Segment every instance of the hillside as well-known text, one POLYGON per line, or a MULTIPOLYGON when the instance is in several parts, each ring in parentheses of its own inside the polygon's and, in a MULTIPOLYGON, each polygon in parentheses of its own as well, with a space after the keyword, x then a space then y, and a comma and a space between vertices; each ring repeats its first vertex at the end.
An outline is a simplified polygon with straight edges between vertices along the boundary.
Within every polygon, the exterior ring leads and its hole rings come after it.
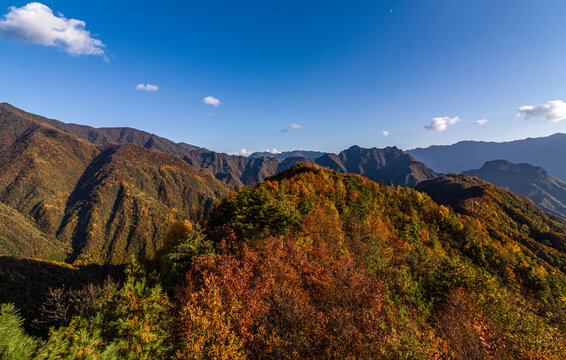
MULTIPOLYGON (((428 194, 433 200, 440 204, 448 205, 457 212, 477 219, 488 232, 491 238, 503 244, 520 244, 524 252, 537 263, 546 267, 545 271, 534 272, 528 276, 533 278, 527 281, 539 281, 542 274, 550 275, 556 272, 546 265, 560 269, 560 274, 566 271, 566 220, 546 214, 529 199, 498 187, 477 178, 464 175, 444 175, 434 179, 420 183, 415 189, 428 194)), ((554 296, 547 287, 544 291, 549 291, 548 296, 554 296)), ((535 267, 529 266, 526 270, 533 271, 535 267)))
MULTIPOLYGON (((219 291, 237 291, 221 280, 234 267, 250 267, 242 285, 242 300, 260 290, 267 304, 254 297, 257 310, 249 310, 251 318, 265 316, 267 334, 247 337, 234 326, 250 354, 260 354, 253 349, 274 336, 304 356, 331 358, 333 354, 353 354, 362 359, 378 352, 378 358, 478 358, 516 359, 563 358, 566 327, 564 307, 566 299, 566 222, 549 217, 527 199, 473 178, 463 177, 446 177, 426 182, 416 188, 431 192, 432 198, 454 206, 456 213, 416 190, 377 184, 356 175, 342 175, 316 167, 303 165, 287 170, 256 187, 239 192, 224 200, 209 223, 219 229, 228 224, 236 239, 246 244, 216 258, 210 263, 197 263, 192 273, 193 278, 216 279, 219 291), (372 326, 385 326, 372 338, 372 326), (469 211, 471 197, 477 202, 473 212, 469 211), (306 332, 306 341, 292 335, 306 332), (389 342, 392 332, 398 341, 389 342), (296 308, 288 308, 289 304, 302 304, 296 308), (254 282, 265 277, 266 284, 254 282), (261 306, 273 307, 272 313, 261 306)), ((200 298, 186 306, 206 306, 207 301, 200 298)))
POLYGON ((3 102, 0 106, 0 116, 3 112, 17 121, 18 117, 23 117, 63 131, 96 145, 125 144, 131 144, 179 157, 197 169, 209 174, 230 185, 243 185, 262 181, 266 176, 275 174, 279 160, 261 158, 249 159, 243 156, 233 156, 222 153, 218 153, 186 143, 177 143, 147 132, 127 127, 103 128, 94 128, 86 125, 70 124, 25 112, 3 102))
POLYGON ((54 236, 50 236, 38 229, 34 223, 33 219, 27 217, 15 210, 2 203, 0 203, 0 233, 0 254, 6 255, 7 254, 18 257, 24 257, 24 256, 37 258, 44 257, 54 260, 64 260, 69 246, 56 239, 54 236))
POLYGON ((525 195, 545 211, 566 218, 566 182, 554 177, 540 167, 533 166, 529 164, 515 164, 505 160, 487 161, 480 169, 464 171, 463 175, 475 176, 491 183, 497 186, 505 188, 517 194, 525 195))
POLYGON ((213 203, 227 194, 229 189, 226 185, 192 167, 177 157, 145 149, 131 144, 117 145, 96 145, 54 127, 35 116, 2 104, 0 108, 0 198, 3 224, 11 227, 2 233, 1 255, 31 256, 100 263, 122 263, 135 254, 152 254, 165 230, 159 226, 181 218, 200 219, 211 209, 213 203), (37 244, 30 241, 30 237, 38 240, 37 244))
POLYGON ((516 163, 526 163, 543 168, 554 176, 566 181, 566 166, 560 155, 566 152, 566 134, 558 133, 547 137, 531 138, 506 142, 463 141, 452 145, 412 149, 406 151, 416 159, 423 162, 433 170, 440 173, 460 173, 467 170, 480 168, 487 161, 503 159, 516 163))

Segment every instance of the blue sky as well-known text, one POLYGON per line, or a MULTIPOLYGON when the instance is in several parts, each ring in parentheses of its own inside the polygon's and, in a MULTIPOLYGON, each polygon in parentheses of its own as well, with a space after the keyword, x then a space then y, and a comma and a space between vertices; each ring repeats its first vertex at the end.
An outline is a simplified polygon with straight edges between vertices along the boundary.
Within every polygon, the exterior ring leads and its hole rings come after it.
POLYGON ((404 149, 473 139, 501 141, 566 132, 566 31, 563 26, 566 2, 559 0, 485 0, 293 1, 95 1, 42 1, 42 5, 10 0, 0 2, 0 99, 28 111, 65 121, 100 127, 129 126, 217 151, 236 152, 245 147, 248 151, 308 149, 337 152, 354 144, 366 147, 395 145, 404 149), (67 32, 53 31, 53 21, 66 27, 67 32), (70 22, 70 18, 86 22, 84 29, 70 22), (28 15, 39 9, 39 19, 28 15), (474 123, 485 118, 484 126, 474 123))

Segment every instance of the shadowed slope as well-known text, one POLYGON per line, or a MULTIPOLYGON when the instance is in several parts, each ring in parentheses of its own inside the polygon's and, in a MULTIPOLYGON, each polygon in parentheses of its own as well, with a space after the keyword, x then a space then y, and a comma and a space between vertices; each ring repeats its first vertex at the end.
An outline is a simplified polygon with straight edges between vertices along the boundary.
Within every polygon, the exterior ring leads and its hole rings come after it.
POLYGON ((485 180, 493 184, 507 189, 515 193, 527 196, 534 202, 544 210, 566 218, 566 182, 552 176, 542 168, 533 166, 529 164, 515 164, 505 160, 496 160, 487 162, 479 169, 466 171, 462 174, 470 176, 475 176, 485 180))
POLYGON ((68 246, 53 237, 42 232, 34 226, 33 220, 26 217, 19 212, 0 202, 0 256, 5 255, 35 257, 45 257, 50 259, 62 261, 66 258, 68 246))

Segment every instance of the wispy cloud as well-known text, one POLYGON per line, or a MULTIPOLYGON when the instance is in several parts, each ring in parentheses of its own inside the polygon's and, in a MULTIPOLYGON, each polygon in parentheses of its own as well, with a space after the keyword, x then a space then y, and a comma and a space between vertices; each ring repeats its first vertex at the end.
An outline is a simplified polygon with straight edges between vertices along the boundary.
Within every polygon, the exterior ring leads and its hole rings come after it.
POLYGON ((457 123, 461 121, 461 120, 458 116, 450 118, 451 117, 437 117, 433 118, 430 124, 431 125, 426 125, 425 128, 431 130, 439 132, 444 131, 446 130, 449 125, 452 125, 457 123))
POLYGON ((45 5, 37 2, 33 2, 19 8, 14 6, 10 7, 8 12, 0 22, 0 37, 9 39, 20 42, 60 48, 67 53, 74 56, 85 55, 96 55, 101 56, 106 60, 104 49, 105 45, 99 40, 92 37, 89 31, 85 29, 86 23, 81 20, 65 18, 63 14, 54 15, 51 9, 45 5))
POLYGON ((221 103, 222 102, 218 99, 212 96, 207 96, 200 101, 204 104, 211 105, 215 107, 218 107, 221 103))
POLYGON ((284 129, 281 131, 285 132, 289 132, 301 129, 304 127, 300 125, 295 123, 292 123, 284 129))
POLYGON ((134 88, 137 90, 152 92, 158 91, 159 87, 157 85, 147 84, 140 83, 134 88))
POLYGON ((525 120, 529 120, 533 118, 545 118, 549 122, 557 122, 566 119, 566 103, 560 100, 555 100, 553 101, 549 101, 545 104, 541 104, 536 106, 521 106, 518 110, 517 118, 518 117, 524 116, 525 120))
POLYGON ((488 120, 484 118, 485 119, 476 120, 474 121, 475 125, 480 126, 485 126, 489 124, 488 120))
POLYGON ((209 112, 208 111, 207 116, 214 117, 217 115, 214 113, 209 112))
POLYGON ((382 132, 382 136, 387 137, 390 135, 390 132, 385 130, 383 131, 382 132))

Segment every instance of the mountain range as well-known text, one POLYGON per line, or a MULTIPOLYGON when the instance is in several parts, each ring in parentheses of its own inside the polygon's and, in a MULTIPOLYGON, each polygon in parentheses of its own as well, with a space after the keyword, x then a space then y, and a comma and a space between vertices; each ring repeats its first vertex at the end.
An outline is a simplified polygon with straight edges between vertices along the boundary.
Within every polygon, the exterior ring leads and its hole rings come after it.
MULTIPOLYGON (((233 156, 182 143, 176 143, 153 134, 131 128, 98 128, 61 122, 25 112, 7 104, 0 104, 0 224, 0 254, 59 260, 79 264, 85 263, 116 264, 126 262, 131 255, 152 255, 159 247, 168 223, 181 219, 202 220, 215 205, 237 186, 260 182, 300 163, 316 165, 341 173, 355 173, 374 181, 412 187, 424 181, 436 178, 438 174, 397 147, 367 149, 353 146, 337 154, 299 151, 287 153, 278 157, 250 156, 233 156)), ((483 169, 466 174, 477 176, 530 198, 545 210, 560 216, 565 214, 565 184, 539 168, 500 162, 486 164, 483 169)))
POLYGON ((284 159, 274 158, 233 156, 182 143, 177 143, 146 132, 130 128, 94 128, 82 125, 70 124, 28 113, 5 103, 0 105, 0 225, 0 254, 68 261, 75 264, 88 263, 113 264, 123 263, 132 255, 152 255, 159 246, 169 223, 185 218, 195 221, 203 219, 218 200, 224 197, 237 185, 257 183, 301 162, 316 164, 343 173, 355 172, 374 180, 406 186, 415 186, 418 182, 436 177, 434 172, 398 148, 366 149, 354 146, 337 154, 324 154, 317 158, 295 156, 284 159))
POLYGON ((11 302, 0 310, 0 330, 15 333, 9 340, 21 348, 23 315, 28 332, 34 328, 40 338, 25 338, 39 358, 71 358, 80 353, 95 357, 146 358, 211 358, 220 353, 236 358, 417 358, 538 359, 563 359, 566 322, 566 220, 544 212, 527 198, 476 177, 481 176, 542 199, 558 209, 564 183, 537 167, 500 160, 487 163, 480 169, 462 174, 439 175, 397 147, 364 149, 355 145, 337 154, 277 158, 232 156, 168 140, 131 128, 98 129, 57 122, 0 103, 0 303, 11 302), (110 274, 118 283, 103 280, 110 274))
POLYGON ((407 150, 416 160, 421 161, 438 173, 460 173, 467 170, 480 168, 487 161, 504 159, 516 163, 526 163, 543 168, 554 176, 566 181, 566 165, 561 156, 566 153, 566 134, 557 133, 548 137, 530 138, 506 142, 464 141, 452 145, 432 146, 407 150))
POLYGON ((434 177, 435 173, 396 147, 381 149, 374 148, 366 149, 355 146, 336 154, 308 151, 295 151, 274 155, 270 153, 257 153, 249 157, 228 155, 184 143, 176 143, 153 134, 131 128, 95 128, 83 125, 69 124, 27 113, 3 102, 0 106, 0 117, 5 112, 16 113, 39 122, 44 123, 96 145, 123 144, 131 144, 179 157, 193 167, 231 185, 247 185, 260 182, 266 178, 301 162, 312 163, 344 173, 351 172, 362 174, 375 181, 392 182, 397 185, 413 186, 420 181, 434 177), (385 168, 396 168, 396 170, 375 170, 385 168))
POLYGON ((326 154, 327 153, 316 151, 294 150, 296 151, 286 151, 277 153, 269 152, 255 152, 248 156, 251 158, 265 157, 266 158, 277 158, 283 160, 292 157, 316 158, 326 154))

